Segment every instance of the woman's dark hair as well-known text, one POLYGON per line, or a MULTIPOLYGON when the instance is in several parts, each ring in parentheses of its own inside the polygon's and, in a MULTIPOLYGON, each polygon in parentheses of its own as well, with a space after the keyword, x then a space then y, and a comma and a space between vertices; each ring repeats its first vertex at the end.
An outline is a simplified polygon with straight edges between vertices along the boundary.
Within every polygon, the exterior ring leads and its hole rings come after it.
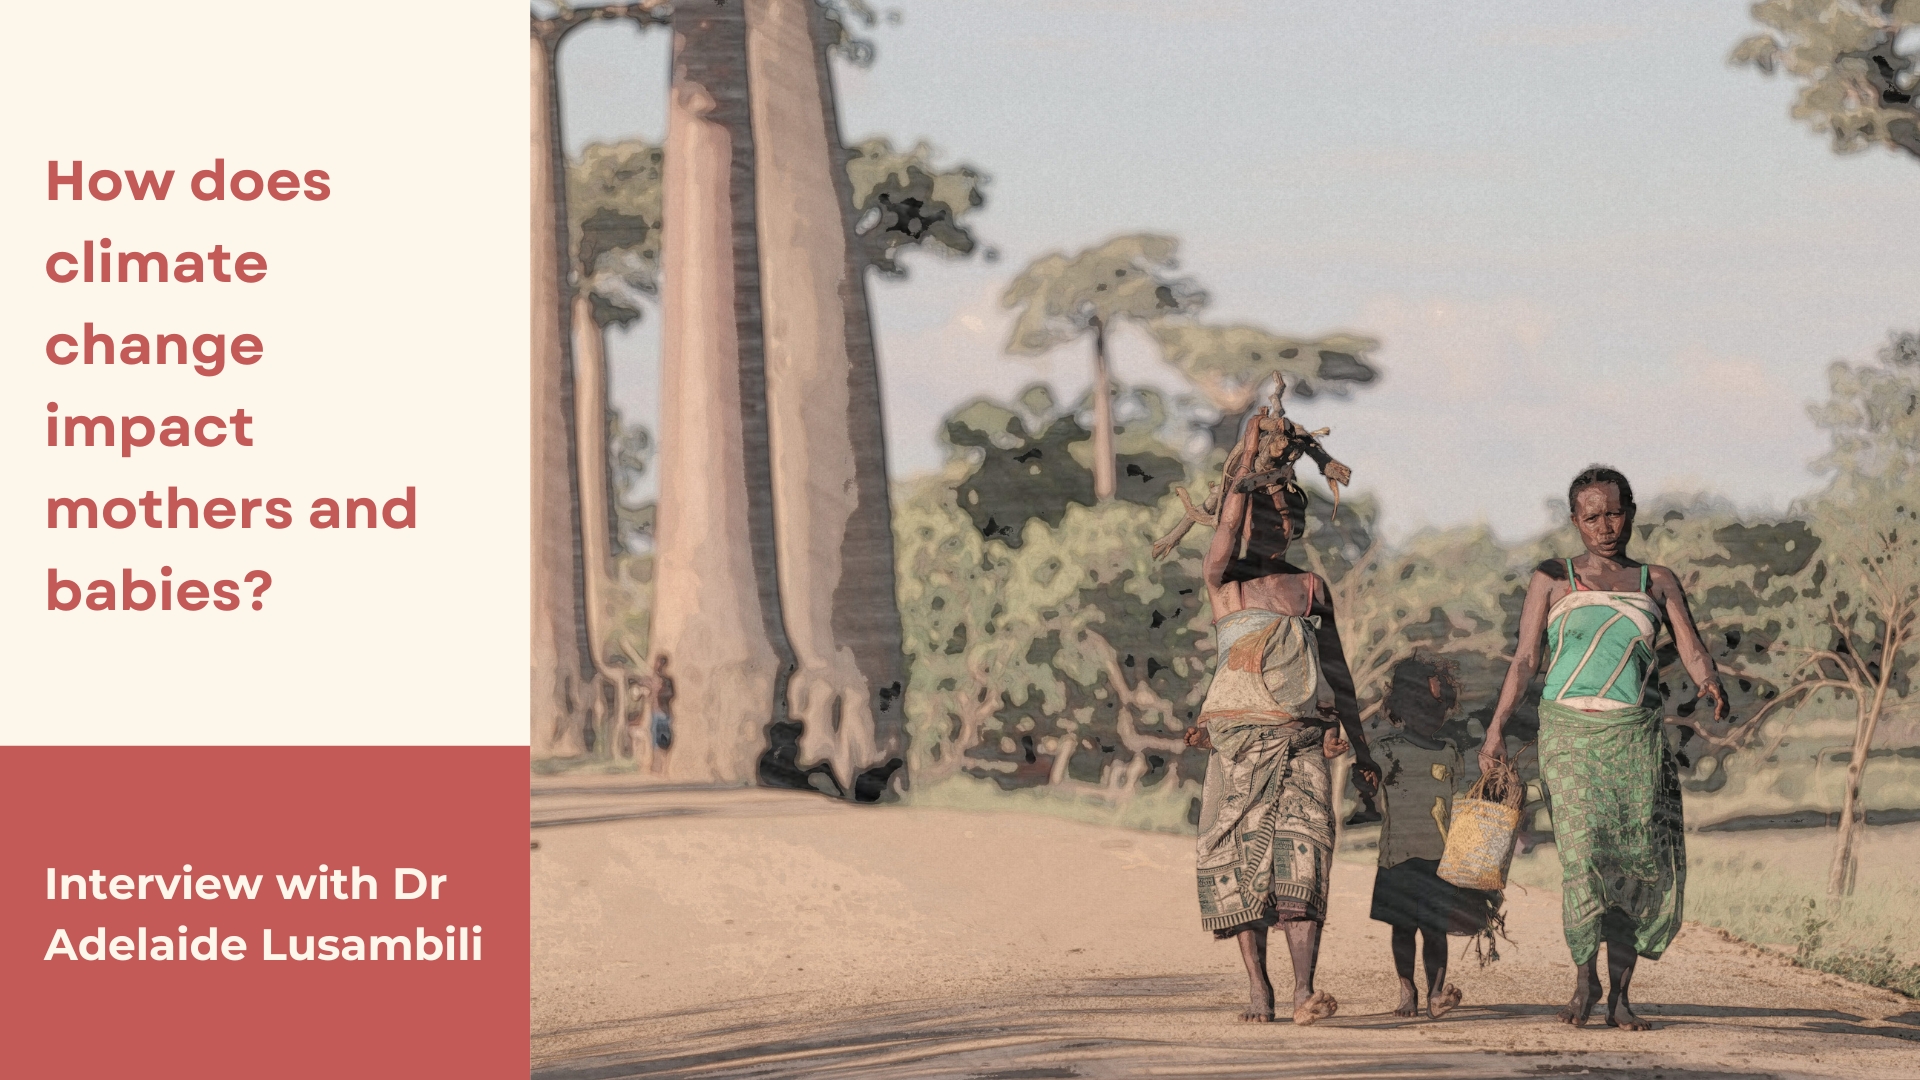
POLYGON ((1573 479, 1568 491, 1569 512, 1577 511, 1576 498, 1581 489, 1610 482, 1616 486, 1623 507, 1629 509, 1635 508, 1634 498, 1630 484, 1625 476, 1611 467, 1596 464, 1589 467, 1573 479))

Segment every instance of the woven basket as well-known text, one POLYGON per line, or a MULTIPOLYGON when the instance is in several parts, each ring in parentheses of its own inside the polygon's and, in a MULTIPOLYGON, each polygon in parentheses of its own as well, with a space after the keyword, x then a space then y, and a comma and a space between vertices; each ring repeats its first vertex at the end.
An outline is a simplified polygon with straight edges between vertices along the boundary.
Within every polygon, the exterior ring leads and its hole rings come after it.
POLYGON ((1461 888, 1495 891, 1504 889, 1514 847, 1514 838, 1520 822, 1525 789, 1513 767, 1502 760, 1494 771, 1482 776, 1462 798, 1454 799, 1444 853, 1437 871, 1440 878, 1461 888))

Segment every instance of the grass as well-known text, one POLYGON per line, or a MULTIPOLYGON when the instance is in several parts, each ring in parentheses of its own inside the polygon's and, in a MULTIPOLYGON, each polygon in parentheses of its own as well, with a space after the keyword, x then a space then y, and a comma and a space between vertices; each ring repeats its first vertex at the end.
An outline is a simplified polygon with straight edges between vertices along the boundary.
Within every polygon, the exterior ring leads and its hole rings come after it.
POLYGON ((1920 965, 1902 961, 1888 948, 1883 946, 1864 951, 1850 950, 1817 954, 1802 964, 1854 981, 1891 990, 1911 998, 1920 998, 1920 965))
MULTIPOLYGON (((1920 889, 1920 867, 1911 856, 1920 842, 1920 825, 1866 828, 1858 849, 1859 869, 1853 894, 1836 899, 1826 896, 1827 873, 1835 834, 1832 830, 1816 829, 1688 835, 1689 876, 1686 900, 1688 918, 1721 928, 1747 941, 1790 947, 1805 965, 1829 971, 1828 962, 1863 971, 1920 962, 1920 908, 1911 899, 1920 889)), ((1908 972, 1908 987, 1919 972, 1908 972)))

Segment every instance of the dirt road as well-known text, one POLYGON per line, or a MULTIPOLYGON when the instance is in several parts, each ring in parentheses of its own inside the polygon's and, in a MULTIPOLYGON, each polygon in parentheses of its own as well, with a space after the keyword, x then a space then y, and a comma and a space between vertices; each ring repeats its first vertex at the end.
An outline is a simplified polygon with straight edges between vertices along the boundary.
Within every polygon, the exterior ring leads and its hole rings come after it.
POLYGON ((947 1078, 1592 1076, 1621 1078, 1920 1077, 1920 1010, 1899 996, 1793 967, 1777 957, 1690 923, 1661 962, 1640 965, 1635 1006, 1657 1026, 1648 1033, 1566 1028, 1552 1014, 1571 986, 1554 895, 1509 893, 1509 926, 1517 943, 1485 970, 1454 961, 1467 1003, 1441 1021, 1397 1019, 1386 929, 1365 916, 1373 871, 1357 857, 1337 865, 1320 982, 1342 1002, 1338 1017, 1311 1028, 1236 1023, 1246 983, 1234 948, 1198 930, 1189 839, 1108 829, 1026 814, 840 805, 820 797, 762 791, 624 791, 620 782, 545 780, 532 799, 533 1075, 542 1080, 727 1077, 947 1078))

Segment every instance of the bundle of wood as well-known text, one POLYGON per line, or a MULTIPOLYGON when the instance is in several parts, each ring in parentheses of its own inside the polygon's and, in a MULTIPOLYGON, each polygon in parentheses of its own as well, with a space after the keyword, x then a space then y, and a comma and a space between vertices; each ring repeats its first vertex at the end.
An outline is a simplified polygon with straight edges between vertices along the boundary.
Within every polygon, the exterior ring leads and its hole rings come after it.
MULTIPOLYGON (((1296 481, 1294 467, 1302 456, 1312 457, 1320 465, 1333 493, 1336 518, 1342 485, 1350 481, 1350 470, 1328 456, 1318 441, 1331 429, 1306 430, 1286 417, 1278 407, 1279 394, 1275 394, 1275 408, 1262 407, 1226 459, 1221 484, 1210 484, 1206 500, 1196 508, 1186 488, 1175 488, 1185 507, 1185 514, 1173 530, 1155 542, 1151 551, 1156 559, 1166 559, 1196 523, 1219 529, 1219 512, 1228 493, 1263 494, 1273 500, 1275 509, 1287 515, 1289 498, 1297 511, 1304 506, 1305 495, 1296 481)), ((1253 515, 1249 499, 1238 521, 1226 523, 1239 531, 1238 557, 1245 558, 1250 541, 1253 515)))

